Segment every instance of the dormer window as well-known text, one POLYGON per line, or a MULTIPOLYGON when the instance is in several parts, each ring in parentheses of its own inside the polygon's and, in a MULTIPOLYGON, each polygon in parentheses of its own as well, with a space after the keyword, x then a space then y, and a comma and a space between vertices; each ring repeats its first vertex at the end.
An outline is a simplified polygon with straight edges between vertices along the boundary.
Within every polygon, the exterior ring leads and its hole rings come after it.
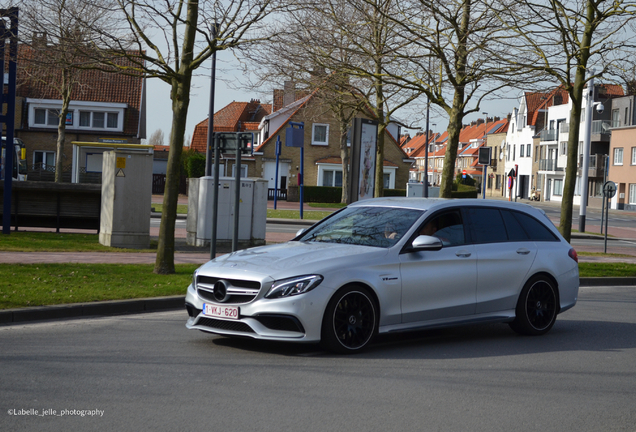
MULTIPOLYGON (((77 101, 71 101, 66 118, 66 129, 71 130, 123 132, 124 124, 124 114, 128 104, 120 103, 112 103, 77 101)), ((34 128, 57 128, 59 121, 59 114, 62 104, 62 100, 54 100, 30 99, 26 100, 29 105, 29 127, 34 128)))

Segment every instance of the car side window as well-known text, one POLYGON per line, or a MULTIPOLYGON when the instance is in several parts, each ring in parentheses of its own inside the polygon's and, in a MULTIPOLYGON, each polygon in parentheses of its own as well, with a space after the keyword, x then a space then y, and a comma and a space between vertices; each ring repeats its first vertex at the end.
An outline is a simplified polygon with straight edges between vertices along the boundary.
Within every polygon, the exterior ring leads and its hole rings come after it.
POLYGON ((511 213, 519 222, 531 241, 558 241, 558 238, 542 223, 530 215, 515 211, 511 211, 511 213))
POLYGON ((519 221, 514 215, 512 211, 505 210, 501 210, 507 233, 510 241, 526 241, 530 239, 530 237, 519 221))
POLYGON ((419 234, 433 236, 439 238, 444 246, 453 246, 465 244, 464 225, 462 219, 460 210, 453 210, 438 214, 427 220, 421 228, 419 234))
POLYGON ((508 241, 508 237, 500 211, 495 208, 480 208, 476 207, 467 209, 472 243, 489 243, 504 242, 508 241))

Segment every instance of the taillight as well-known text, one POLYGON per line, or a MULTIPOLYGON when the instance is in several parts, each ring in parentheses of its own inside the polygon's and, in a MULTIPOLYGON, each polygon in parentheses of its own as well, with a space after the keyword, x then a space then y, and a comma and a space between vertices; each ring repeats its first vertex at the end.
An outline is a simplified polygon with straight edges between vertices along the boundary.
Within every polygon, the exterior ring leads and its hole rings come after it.
POLYGON ((571 248, 568 252, 568 256, 574 260, 574 261, 578 263, 578 257, 577 253, 574 248, 571 248))

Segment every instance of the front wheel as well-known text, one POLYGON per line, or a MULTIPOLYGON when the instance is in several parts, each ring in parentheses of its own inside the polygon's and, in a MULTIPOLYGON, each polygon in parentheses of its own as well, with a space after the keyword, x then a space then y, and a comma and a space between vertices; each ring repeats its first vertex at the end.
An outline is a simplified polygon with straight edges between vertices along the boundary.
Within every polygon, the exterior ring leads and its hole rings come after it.
POLYGON ((377 309, 374 301, 366 288, 355 286, 351 286, 338 291, 330 301, 326 309, 322 325, 322 344, 326 349, 339 353, 348 354, 358 352, 368 345, 377 331, 377 309))
POLYGON ((535 276, 528 281, 521 292, 516 309, 516 316, 513 322, 510 323, 511 328, 518 333, 526 335, 541 335, 546 333, 551 329, 555 322, 558 311, 558 296, 553 282, 544 276, 535 276))

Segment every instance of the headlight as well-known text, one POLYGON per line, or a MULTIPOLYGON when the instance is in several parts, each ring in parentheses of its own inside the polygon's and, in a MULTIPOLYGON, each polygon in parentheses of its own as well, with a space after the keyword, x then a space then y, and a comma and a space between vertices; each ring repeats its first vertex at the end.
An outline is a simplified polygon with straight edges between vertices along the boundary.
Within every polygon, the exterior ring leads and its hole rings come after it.
POLYGON ((323 277, 319 275, 309 275, 307 276, 302 276, 276 281, 269 290, 265 297, 268 298, 278 298, 291 296, 301 294, 309 291, 313 289, 321 283, 323 279, 323 277))
POLYGON ((197 278, 199 270, 200 269, 196 269, 193 274, 192 281, 192 285, 195 290, 196 290, 197 286, 196 281, 197 283, 197 278))

